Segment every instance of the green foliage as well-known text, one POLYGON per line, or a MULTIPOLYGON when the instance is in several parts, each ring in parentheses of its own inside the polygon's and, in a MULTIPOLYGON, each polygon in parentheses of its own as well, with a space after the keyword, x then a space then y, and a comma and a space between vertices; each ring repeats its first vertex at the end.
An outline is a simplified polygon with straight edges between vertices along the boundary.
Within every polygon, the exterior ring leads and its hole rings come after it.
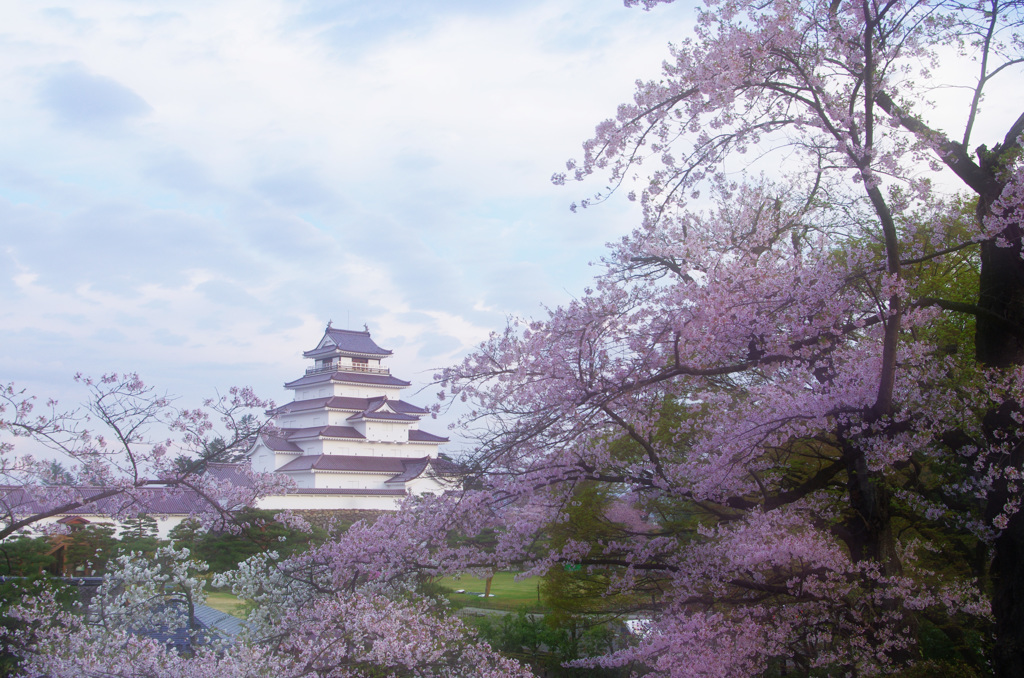
POLYGON ((156 520, 146 515, 141 515, 123 520, 121 532, 119 536, 121 544, 120 548, 121 552, 137 552, 152 555, 161 544, 161 540, 157 538, 158 529, 156 520))
POLYGON ((188 519, 183 521, 171 529, 168 534, 169 540, 177 544, 188 548, 194 551, 199 541, 205 532, 197 521, 188 519))
MULTIPOLYGON (((223 437, 217 436, 203 443, 202 449, 198 451, 198 456, 193 457, 179 454, 173 461, 175 471, 179 474, 199 474, 204 472, 210 463, 233 463, 243 460, 245 452, 250 444, 248 440, 239 440, 231 447, 223 437)), ((255 415, 245 414, 238 420, 238 430, 254 430, 259 427, 255 415)))
MULTIPOLYGON (((951 252, 942 251, 948 241, 969 242, 968 232, 974 230, 974 202, 964 200, 916 213, 899 225, 908 246, 902 274, 911 295, 911 308, 924 307, 938 311, 927 326, 915 326, 910 342, 931 347, 930 354, 952 365, 945 377, 937 370, 944 396, 950 388, 966 393, 973 388, 977 373, 974 352, 974 315, 962 311, 975 305, 980 267, 979 248, 973 244, 951 252)), ((978 507, 950 505, 957 500, 942 490, 963 477, 962 457, 918 449, 909 463, 898 465, 873 479, 892 500, 886 499, 896 550, 909 552, 902 572, 934 586, 950 581, 981 582, 985 588, 990 557, 985 547, 968 529, 941 523, 923 512, 946 504, 954 515, 977 515, 978 507), (931 506, 905 502, 906 495, 931 502, 931 506)), ((813 436, 790 440, 765 453, 773 458, 770 482, 781 489, 778 497, 749 496, 750 504, 762 504, 767 510, 810 492, 820 501, 830 501, 837 535, 862 519, 846 498, 849 468, 843 462, 850 445, 837 430, 824 430, 813 436)), ((984 656, 990 632, 980 620, 963 615, 948 616, 930 609, 909 614, 919 637, 918 648, 927 668, 943 672, 906 675, 983 676, 984 656)), ((659 581, 639 579, 634 598, 606 595, 609 571, 585 566, 580 570, 553 569, 544 577, 545 602, 566 618, 558 624, 572 639, 572 615, 628 611, 658 604, 659 581)), ((600 564, 597 544, 629 539, 629 532, 606 518, 614 497, 600 484, 579 484, 563 511, 567 519, 551 526, 551 544, 554 549, 572 539, 596 545, 589 555, 600 564)), ((695 528, 735 517, 730 506, 706 509, 701 505, 662 494, 662 499, 641 504, 654 530, 683 542, 698 538, 695 528)), ((688 413, 676 402, 665 400, 657 410, 657 431, 645 441, 667 460, 688 444, 687 437, 675 435, 688 413)), ((626 434, 608 443, 613 457, 624 464, 644 460, 646 449, 626 434)), ((885 269, 863 271, 864 294, 873 294, 885 269)), ((849 250, 874 249, 882 261, 883 244, 864 240, 849 250)), ((982 418, 982 413, 965 411, 964 431, 982 418)), ((742 391, 741 386, 722 379, 721 389, 742 391)), ((785 604, 784 597, 766 604, 785 604)), ((921 384, 922 392, 929 393, 929 384, 921 384)), ((786 675, 782 665, 774 675, 786 675)))
POLYGON ((523 608, 515 613, 483 618, 479 626, 479 631, 482 637, 498 650, 511 654, 525 654, 538 659, 542 647, 554 640, 549 628, 544 624, 540 616, 527 613, 523 608))
POLYGON ((984 675, 985 660, 991 644, 989 629, 972 628, 961 620, 946 619, 934 620, 925 618, 920 621, 918 634, 922 658, 928 663, 957 668, 962 672, 950 675, 970 677, 984 675))
MULTIPOLYGON (((981 263, 979 246, 975 244, 937 258, 931 256, 947 242, 971 242, 970 234, 976 230, 974 224, 977 200, 960 198, 951 204, 912 215, 900 224, 905 242, 912 243, 922 251, 923 255, 909 265, 903 267, 901 273, 915 296, 919 298, 939 299, 973 305, 977 300, 981 263), (947 235, 938 246, 933 244, 939 231, 947 235)), ((944 313, 929 326, 927 337, 920 337, 934 342, 939 349, 947 353, 966 354, 963 367, 969 367, 973 361, 975 317, 966 313, 944 313)))
MULTIPOLYGON (((544 604, 555 610, 570 614, 621 612, 635 609, 657 593, 657 581, 640 577, 631 593, 608 595, 610 580, 606 569, 592 565, 578 568, 555 567, 544 576, 541 591, 544 604)), ((609 510, 616 498, 611 495, 606 485, 594 482, 576 484, 568 505, 564 507, 565 520, 549 527, 550 549, 560 549, 569 539, 594 544, 591 555, 601 559, 600 544, 630 538, 629 528, 609 518, 609 510)))
POLYGON ((69 534, 58 537, 58 542, 65 546, 65 570, 67 574, 84 576, 101 575, 105 573, 108 561, 117 555, 121 545, 114 536, 116 528, 107 524, 90 524, 81 526, 75 526, 69 534))
POLYGON ((563 666, 567 662, 609 651, 625 641, 624 631, 600 620, 578 616, 529 614, 524 608, 514 613, 485 617, 476 622, 479 635, 496 649, 531 665, 538 674, 558 678, 623 678, 629 675, 629 669, 574 668, 563 666))
POLYGON ((0 542, 0 576, 28 576, 37 575, 54 564, 55 558, 48 553, 54 548, 49 540, 22 536, 16 536, 0 542))
POLYGON ((988 673, 982 673, 976 668, 969 665, 957 662, 946 662, 929 660, 922 662, 918 662, 912 666, 891 674, 892 678, 982 678, 988 673))
POLYGON ((77 484, 75 477, 63 464, 54 460, 49 463, 48 467, 43 475, 43 480, 47 485, 62 486, 69 486, 77 484))
POLYGON ((237 533, 226 531, 207 532, 200 529, 196 524, 187 521, 174 528, 168 535, 174 542, 190 549, 195 557, 209 564, 211 572, 218 573, 234 569, 238 563, 258 553, 274 550, 283 557, 306 550, 312 543, 322 543, 327 537, 326 531, 314 526, 309 533, 290 528, 274 520, 275 511, 251 509, 244 509, 236 514, 236 521, 243 526, 237 533))
MULTIPOLYGON (((560 548, 570 539, 596 544, 599 540, 613 538, 615 527, 602 518, 611 502, 606 489, 595 483, 581 483, 575 487, 569 505, 565 508, 566 520, 551 526, 549 533, 552 550, 560 548)), ((561 567, 554 567, 545 575, 541 590, 544 603, 554 609, 575 613, 601 610, 610 604, 610 599, 605 597, 608 587, 608 578, 603 572, 561 567)))

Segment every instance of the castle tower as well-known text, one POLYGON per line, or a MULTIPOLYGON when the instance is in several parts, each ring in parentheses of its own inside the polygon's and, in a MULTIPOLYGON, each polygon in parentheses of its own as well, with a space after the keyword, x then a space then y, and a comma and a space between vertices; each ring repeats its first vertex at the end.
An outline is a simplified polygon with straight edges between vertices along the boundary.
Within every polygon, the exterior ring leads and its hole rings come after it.
POLYGON ((419 421, 428 411, 401 400, 401 391, 411 384, 393 376, 383 362, 393 353, 376 345, 368 331, 337 330, 329 324, 317 347, 302 354, 313 362, 303 376, 284 385, 295 394, 292 401, 270 412, 278 429, 277 435, 263 435, 247 454, 255 471, 286 474, 298 487, 294 494, 265 498, 260 505, 261 509, 392 508, 408 494, 438 493, 454 488, 458 466, 438 456, 438 447, 448 439, 419 429, 419 421))

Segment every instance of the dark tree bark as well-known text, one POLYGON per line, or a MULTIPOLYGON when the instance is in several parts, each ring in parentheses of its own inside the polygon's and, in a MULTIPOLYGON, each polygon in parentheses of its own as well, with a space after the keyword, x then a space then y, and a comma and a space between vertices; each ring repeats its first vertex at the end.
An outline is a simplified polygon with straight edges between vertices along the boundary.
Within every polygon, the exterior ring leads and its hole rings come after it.
MULTIPOLYGON (((1012 369, 1024 364, 1024 335, 1017 328, 1024 327, 1024 259, 1022 255, 1022 230, 1019 222, 1006 227, 999 239, 982 242, 978 305, 983 312, 977 315, 975 342, 976 358, 982 365, 1003 369, 1012 369)), ((1008 525, 995 540, 990 574, 993 585, 992 610, 995 620, 995 646, 992 657, 995 675, 1001 678, 1024 678, 1024 516, 1018 511, 1010 517, 1008 525)), ((978 187, 978 220, 985 220, 1007 183, 1005 166, 1019 150, 1014 133, 1020 134, 1021 118, 1007 137, 1007 143, 990 152, 983 147, 979 149, 979 167, 985 179, 978 187)), ((1011 444, 1012 450, 990 462, 1020 469, 1024 464, 1024 433, 1011 415, 1021 410, 1020 403, 1006 403, 985 418, 986 435, 993 444, 1011 444)), ((1011 498, 1007 481, 1002 479, 995 484, 988 498, 986 516, 989 523, 998 516, 1011 498)))

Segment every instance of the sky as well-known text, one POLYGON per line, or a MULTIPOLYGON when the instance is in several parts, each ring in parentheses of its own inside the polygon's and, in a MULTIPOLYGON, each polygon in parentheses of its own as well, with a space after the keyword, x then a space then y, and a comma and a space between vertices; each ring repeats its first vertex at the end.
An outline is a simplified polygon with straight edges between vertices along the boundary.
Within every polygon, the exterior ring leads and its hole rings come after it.
MULTIPOLYGON (((549 179, 632 91, 635 79, 656 77, 668 44, 691 35, 688 9, 672 5, 649 14, 612 0, 425 1, 93 0, 62 6, 36 2, 4 3, 0 11, 0 251, 0 380, 70 405, 83 394, 72 383, 74 373, 133 372, 187 406, 236 384, 281 402, 290 399, 282 384, 301 375, 307 363, 300 354, 316 345, 326 325, 370 330, 377 344, 394 351, 392 373, 413 383, 404 399, 426 406, 435 398, 430 382, 436 369, 454 363, 511 317, 534 317, 582 292, 606 243, 628 233, 639 222, 636 207, 621 199, 572 215, 568 205, 601 186, 553 186, 549 179)), ((422 428, 451 436, 443 419, 422 428)))

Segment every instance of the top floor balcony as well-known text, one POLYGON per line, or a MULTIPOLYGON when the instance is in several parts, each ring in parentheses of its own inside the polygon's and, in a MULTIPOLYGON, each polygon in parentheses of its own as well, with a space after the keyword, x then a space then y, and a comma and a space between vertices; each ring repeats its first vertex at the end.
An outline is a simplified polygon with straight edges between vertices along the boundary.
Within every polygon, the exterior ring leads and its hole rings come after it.
POLYGON ((337 363, 329 363, 329 364, 307 368, 305 372, 306 376, 329 373, 341 372, 389 375, 390 373, 389 368, 372 367, 364 365, 357 365, 337 363))

